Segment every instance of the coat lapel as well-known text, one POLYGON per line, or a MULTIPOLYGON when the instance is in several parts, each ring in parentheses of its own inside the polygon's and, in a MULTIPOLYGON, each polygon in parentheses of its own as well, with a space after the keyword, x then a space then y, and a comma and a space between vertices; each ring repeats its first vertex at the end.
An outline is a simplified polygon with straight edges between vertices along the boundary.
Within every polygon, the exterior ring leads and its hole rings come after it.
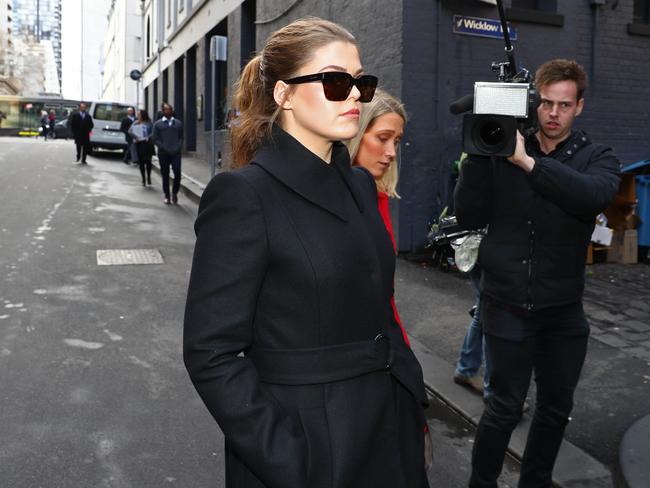
POLYGON ((334 143, 332 157, 332 163, 328 164, 306 148, 295 139, 277 126, 274 126, 271 139, 265 141, 256 154, 251 163, 259 166, 275 178, 305 199, 333 214, 344 221, 349 221, 348 208, 342 195, 342 191, 349 191, 359 207, 359 199, 355 193, 357 189, 352 180, 350 173, 349 155, 346 147, 341 143, 334 143))

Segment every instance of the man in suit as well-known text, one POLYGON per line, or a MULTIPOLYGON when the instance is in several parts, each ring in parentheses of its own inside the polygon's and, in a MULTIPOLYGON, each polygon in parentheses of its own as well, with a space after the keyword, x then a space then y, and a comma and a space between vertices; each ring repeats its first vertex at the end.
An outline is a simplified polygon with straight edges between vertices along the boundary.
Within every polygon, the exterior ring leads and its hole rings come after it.
POLYGON ((182 122, 173 116, 173 108, 170 104, 165 102, 163 105, 163 115, 161 119, 155 122, 153 129, 152 140, 155 145, 158 149, 158 155, 162 178, 163 190, 165 197, 164 203, 168 204, 172 203, 176 204, 178 200, 177 195, 180 188, 181 170, 181 154, 183 139, 183 126, 182 122), (170 165, 174 173, 174 180, 170 202, 169 180, 170 165))
POLYGON ((129 107, 127 110, 127 116, 122 119, 120 129, 125 135, 127 147, 124 153, 123 160, 124 163, 127 164, 131 161, 135 162, 134 154, 133 139, 129 133, 129 129, 135 120, 135 112, 133 107, 129 107))
POLYGON ((87 153, 88 153, 90 133, 93 129, 94 125, 91 115, 86 112, 86 104, 82 101, 79 105, 79 111, 71 116, 70 129, 74 137, 76 148, 76 161, 79 162, 81 158, 81 164, 87 164, 86 159, 87 153))

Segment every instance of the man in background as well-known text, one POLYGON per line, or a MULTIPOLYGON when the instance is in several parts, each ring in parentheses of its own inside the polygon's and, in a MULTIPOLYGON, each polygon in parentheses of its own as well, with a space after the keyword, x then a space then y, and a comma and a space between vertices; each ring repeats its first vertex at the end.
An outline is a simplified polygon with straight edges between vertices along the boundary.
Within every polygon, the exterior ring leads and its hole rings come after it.
POLYGON ((574 122, 583 110, 587 76, 582 66, 573 60, 555 59, 545 63, 536 71, 535 82, 541 101, 537 111, 540 131, 525 138, 518 133, 515 151, 509 158, 471 155, 462 166, 455 192, 456 214, 460 224, 472 228, 489 227, 481 243, 479 260, 482 267, 481 286, 481 319, 491 365, 490 385, 492 392, 478 426, 473 450, 470 488, 496 488, 511 434, 519 421, 533 371, 537 387, 536 406, 527 439, 518 487, 552 487, 552 471, 573 406, 573 397, 587 351, 589 328, 582 306, 587 251, 597 215, 607 207, 617 193, 619 182, 619 163, 611 148, 591 141, 585 132, 573 129, 574 122))
POLYGON ((170 104, 165 102, 162 107, 163 111, 162 118, 156 121, 153 127, 153 131, 152 140, 158 150, 158 157, 161 171, 163 190, 165 197, 164 204, 178 203, 178 192, 180 188, 181 170, 181 154, 183 138, 183 126, 182 122, 173 116, 173 108, 170 104), (170 201, 170 194, 169 181, 170 167, 172 168, 174 175, 173 187, 170 201))
POLYGON ((73 114, 70 120, 70 129, 74 137, 76 148, 76 162, 81 162, 81 164, 87 164, 86 158, 89 150, 90 134, 94 126, 94 125, 91 115, 86 112, 87 108, 85 103, 81 102, 79 105, 79 111, 73 114))
POLYGON ((134 158, 135 151, 133 145, 133 139, 129 133, 129 129, 135 120, 135 111, 133 107, 129 107, 127 110, 127 115, 122 119, 120 127, 120 131, 124 133, 127 143, 127 147, 124 153, 123 160, 124 164, 129 164, 130 161, 136 162, 136 158, 134 158))

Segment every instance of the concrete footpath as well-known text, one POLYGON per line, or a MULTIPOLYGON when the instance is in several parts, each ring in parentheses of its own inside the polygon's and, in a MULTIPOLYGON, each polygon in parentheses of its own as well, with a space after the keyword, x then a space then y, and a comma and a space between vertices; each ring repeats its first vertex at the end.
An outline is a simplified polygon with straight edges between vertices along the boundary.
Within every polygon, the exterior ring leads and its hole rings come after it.
MULTIPOLYGON (((650 418, 643 418, 650 413, 650 397, 648 390, 650 371, 650 267, 642 264, 628 265, 597 264, 588 267, 585 297, 585 310, 592 326, 588 358, 576 396, 576 405, 559 454, 553 476, 556 485, 562 487, 621 487, 638 488, 650 486, 650 418)), ((484 407, 481 397, 452 382, 457 353, 470 320, 467 312, 473 303, 473 292, 468 281, 457 273, 444 273, 423 263, 398 259, 396 274, 396 303, 411 339, 412 346, 423 368, 426 385, 430 392, 473 425, 477 424, 484 407)), ((202 160, 184 157, 181 187, 184 196, 197 203, 210 177, 210 166, 202 160)), ((529 398, 532 407, 513 434, 509 447, 510 453, 517 459, 522 459, 527 434, 534 409, 534 383, 529 398)), ((154 169, 160 170, 154 157, 154 169)))

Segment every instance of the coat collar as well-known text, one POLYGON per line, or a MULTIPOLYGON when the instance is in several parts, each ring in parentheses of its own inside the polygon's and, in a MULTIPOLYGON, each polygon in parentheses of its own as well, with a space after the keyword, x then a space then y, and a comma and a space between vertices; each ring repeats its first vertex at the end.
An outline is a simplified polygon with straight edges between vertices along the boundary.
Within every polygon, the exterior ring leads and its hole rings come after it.
POLYGON ((310 151, 297 140, 278 126, 274 125, 271 138, 265 139, 262 145, 250 163, 261 167, 275 178, 304 198, 335 215, 345 221, 349 221, 348 210, 345 204, 345 199, 341 197, 341 191, 347 189, 351 194, 359 210, 363 211, 359 196, 360 190, 352 176, 348 151, 346 146, 340 142, 334 142, 331 163, 327 163, 310 151))
POLYGON ((538 155, 551 157, 564 163, 570 159, 580 150, 591 143, 587 135, 581 130, 571 131, 570 136, 559 144, 555 149, 548 154, 544 154, 541 149, 539 142, 535 136, 531 136, 528 141, 532 150, 538 155))

